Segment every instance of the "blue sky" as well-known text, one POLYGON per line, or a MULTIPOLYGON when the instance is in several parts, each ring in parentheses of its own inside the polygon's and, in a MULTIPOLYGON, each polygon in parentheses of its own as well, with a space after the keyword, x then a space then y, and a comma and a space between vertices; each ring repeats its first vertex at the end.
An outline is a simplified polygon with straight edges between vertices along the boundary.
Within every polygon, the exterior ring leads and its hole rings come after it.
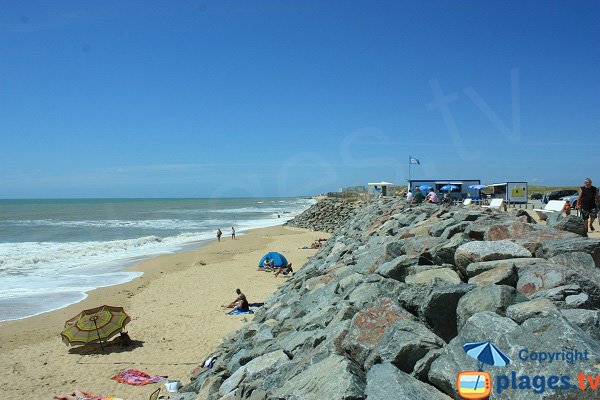
POLYGON ((549 185, 576 185, 588 176, 600 183, 597 166, 600 155, 600 3, 594 1, 205 1, 0 1, 0 198, 73 197, 165 197, 276 196, 313 194, 374 181, 407 182, 409 154, 422 161, 411 169, 413 179, 480 179, 484 182, 520 180, 549 185))

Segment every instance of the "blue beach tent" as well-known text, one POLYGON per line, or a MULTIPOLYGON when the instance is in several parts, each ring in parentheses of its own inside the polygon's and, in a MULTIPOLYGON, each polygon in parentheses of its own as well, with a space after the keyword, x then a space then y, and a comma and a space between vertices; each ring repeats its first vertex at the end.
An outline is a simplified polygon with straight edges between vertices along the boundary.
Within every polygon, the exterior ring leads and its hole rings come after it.
POLYGON ((259 263, 259 267, 264 267, 264 262, 266 258, 268 258, 273 262, 275 267, 284 267, 288 265, 288 263, 285 257, 281 254, 277 252, 270 252, 263 256, 259 263))

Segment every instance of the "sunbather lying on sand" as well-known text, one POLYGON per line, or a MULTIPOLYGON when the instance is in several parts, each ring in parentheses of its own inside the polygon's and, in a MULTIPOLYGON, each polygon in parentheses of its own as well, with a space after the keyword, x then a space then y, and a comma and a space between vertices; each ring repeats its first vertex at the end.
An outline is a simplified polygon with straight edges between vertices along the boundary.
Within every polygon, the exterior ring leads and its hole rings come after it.
POLYGON ((317 249, 321 247, 322 245, 323 244, 319 241, 314 241, 316 242, 311 243, 310 247, 306 246, 304 246, 300 249, 317 249))
MULTIPOLYGON (((67 394, 62 393, 54 396, 53 399, 56 400, 99 400, 106 399, 106 396, 93 396, 85 393, 78 390, 72 392, 67 394)), ((122 399, 114 397, 109 397, 113 400, 122 400, 122 399)))
POLYGON ((283 275, 287 275, 292 272, 293 272, 292 265, 291 263, 286 266, 279 269, 278 270, 274 275, 276 277, 281 273, 283 273, 283 275))

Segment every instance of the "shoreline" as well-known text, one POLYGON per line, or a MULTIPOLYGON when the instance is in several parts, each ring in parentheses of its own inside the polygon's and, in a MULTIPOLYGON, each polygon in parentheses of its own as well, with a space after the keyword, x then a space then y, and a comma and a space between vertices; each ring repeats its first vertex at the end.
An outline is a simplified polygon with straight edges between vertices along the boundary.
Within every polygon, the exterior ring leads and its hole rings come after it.
POLYGON ((253 315, 226 316, 220 305, 231 302, 235 296, 234 290, 239 287, 247 295, 250 302, 262 302, 286 279, 257 271, 258 260, 269 250, 280 251, 298 268, 317 251, 299 248, 311 243, 315 238, 331 235, 279 225, 272 227, 249 230, 235 240, 225 236, 220 243, 213 240, 192 251, 160 255, 129 267, 126 271, 142 271, 143 275, 125 283, 90 291, 86 299, 66 307, 27 318, 0 323, 0 363, 8 367, 8 373, 0 377, 0 393, 7 398, 27 395, 38 399, 50 398, 56 393, 78 389, 98 395, 111 395, 127 399, 147 397, 158 386, 140 387, 125 385, 109 379, 116 373, 127 368, 140 369, 152 375, 165 375, 186 383, 193 368, 202 362, 227 334, 241 328, 253 315), (119 350, 106 354, 74 352, 69 350, 83 348, 67 347, 61 340, 60 333, 66 320, 83 310, 103 304, 123 306, 132 319, 126 328, 133 341, 143 341, 142 346, 126 351, 119 350))

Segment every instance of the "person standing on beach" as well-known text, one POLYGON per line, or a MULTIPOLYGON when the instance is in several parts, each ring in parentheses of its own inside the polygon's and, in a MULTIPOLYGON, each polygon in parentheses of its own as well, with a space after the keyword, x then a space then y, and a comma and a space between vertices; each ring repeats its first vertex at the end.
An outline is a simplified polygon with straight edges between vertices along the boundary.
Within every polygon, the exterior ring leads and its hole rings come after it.
POLYGON ((231 234, 232 240, 235 240, 236 236, 235 238, 236 233, 234 228, 232 225, 232 232, 231 234))
POLYGON ((598 212, 595 204, 600 201, 600 196, 596 187, 592 185, 592 181, 589 177, 584 180, 584 186, 580 187, 576 208, 580 210, 586 232, 588 231, 588 218, 589 220, 589 230, 594 232, 593 223, 597 216, 598 212))
POLYGON ((222 234, 222 230, 221 232, 220 228, 218 228, 216 233, 218 241, 219 243, 220 241, 221 236, 222 234))

